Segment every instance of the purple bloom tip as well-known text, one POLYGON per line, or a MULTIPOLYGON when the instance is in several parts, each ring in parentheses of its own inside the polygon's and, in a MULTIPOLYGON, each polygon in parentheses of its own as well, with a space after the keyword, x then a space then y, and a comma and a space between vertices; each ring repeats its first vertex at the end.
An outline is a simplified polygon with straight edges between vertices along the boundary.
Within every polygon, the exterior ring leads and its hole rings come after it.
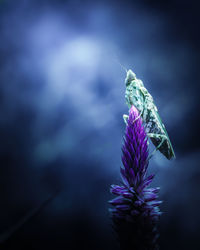
POLYGON ((130 109, 124 139, 124 143, 122 147, 122 159, 123 167, 120 169, 122 181, 123 182, 122 186, 114 185, 111 186, 111 193, 119 196, 109 202, 117 209, 112 212, 113 218, 120 214, 120 218, 128 218, 136 216, 146 216, 151 215, 150 219, 155 220, 160 214, 158 207, 161 202, 156 200, 159 188, 146 188, 152 181, 154 177, 153 174, 147 177, 146 176, 147 169, 148 165, 148 148, 147 137, 143 123, 139 113, 137 109, 133 105, 130 109))

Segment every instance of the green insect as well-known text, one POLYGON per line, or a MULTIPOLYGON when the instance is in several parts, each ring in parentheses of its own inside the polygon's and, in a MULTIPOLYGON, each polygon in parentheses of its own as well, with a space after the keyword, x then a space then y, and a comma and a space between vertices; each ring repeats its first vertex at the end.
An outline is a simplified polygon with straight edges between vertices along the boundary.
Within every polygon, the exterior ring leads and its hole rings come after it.
MULTIPOLYGON (((133 104, 138 110, 143 120, 147 134, 156 148, 153 153, 158 150, 168 159, 175 158, 175 154, 173 148, 166 130, 164 124, 163 124, 159 115, 158 110, 154 102, 152 97, 148 91, 144 86, 142 81, 136 78, 136 75, 131 70, 127 70, 127 75, 125 80, 126 88, 125 96, 129 109, 133 104)), ((124 115, 124 116, 125 123, 128 115, 124 115)))

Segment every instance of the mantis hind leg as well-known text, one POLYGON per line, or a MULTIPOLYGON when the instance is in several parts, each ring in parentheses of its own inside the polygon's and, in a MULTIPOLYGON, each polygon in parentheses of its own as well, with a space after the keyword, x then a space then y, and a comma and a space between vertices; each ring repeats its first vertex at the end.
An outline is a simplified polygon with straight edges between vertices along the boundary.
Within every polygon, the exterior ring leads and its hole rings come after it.
POLYGON ((148 160, 150 160, 155 153, 162 145, 167 138, 166 136, 162 134, 158 134, 148 133, 147 135, 151 138, 158 138, 159 139, 160 137, 161 141, 159 144, 154 150, 149 157, 148 160))

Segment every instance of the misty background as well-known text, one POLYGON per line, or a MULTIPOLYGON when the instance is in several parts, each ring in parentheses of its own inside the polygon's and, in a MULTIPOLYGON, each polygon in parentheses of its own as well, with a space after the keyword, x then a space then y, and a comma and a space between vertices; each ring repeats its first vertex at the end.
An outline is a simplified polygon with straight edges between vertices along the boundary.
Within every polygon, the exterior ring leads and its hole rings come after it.
POLYGON ((149 171, 157 174, 151 186, 161 186, 160 197, 163 201, 161 208, 163 212, 159 225, 161 249, 199 249, 200 220, 199 207, 200 171, 199 162, 200 158, 199 111, 200 107, 199 96, 199 32, 198 7, 193 1, 165 0, 119 1, 64 0, 22 1, 0 0, 0 164, 0 249, 79 249, 79 243, 82 249, 119 249, 111 224, 107 201, 113 198, 109 191, 110 185, 120 183, 119 169, 121 164, 121 148, 125 125, 122 118, 128 111, 124 96, 125 88, 124 81, 126 74, 124 67, 132 69, 143 82, 154 98, 175 150, 176 160, 168 161, 158 151, 150 162, 149 171))

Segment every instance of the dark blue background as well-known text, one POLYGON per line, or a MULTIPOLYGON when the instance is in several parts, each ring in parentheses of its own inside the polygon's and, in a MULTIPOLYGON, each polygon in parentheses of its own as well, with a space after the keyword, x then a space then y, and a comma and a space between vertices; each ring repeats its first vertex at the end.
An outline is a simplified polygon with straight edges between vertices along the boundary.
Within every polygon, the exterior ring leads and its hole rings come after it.
POLYGON ((199 8, 194 1, 164 1, 159 0, 145 1, 82 1, 78 0, 64 1, 13 1, 0 0, 0 171, 0 242, 2 249, 78 249, 95 249, 119 249, 111 227, 107 201, 113 197, 109 192, 110 185, 120 183, 119 170, 121 162, 121 146, 125 125, 121 116, 128 112, 124 97, 124 81, 126 73, 121 64, 128 69, 131 68, 143 82, 154 98, 167 129, 176 153, 177 159, 169 162, 158 152, 151 161, 148 169, 157 174, 152 185, 161 187, 160 198, 164 201, 161 207, 163 214, 160 221, 160 249, 199 249, 200 217, 199 213, 200 199, 199 192, 200 186, 199 103, 199 8))

